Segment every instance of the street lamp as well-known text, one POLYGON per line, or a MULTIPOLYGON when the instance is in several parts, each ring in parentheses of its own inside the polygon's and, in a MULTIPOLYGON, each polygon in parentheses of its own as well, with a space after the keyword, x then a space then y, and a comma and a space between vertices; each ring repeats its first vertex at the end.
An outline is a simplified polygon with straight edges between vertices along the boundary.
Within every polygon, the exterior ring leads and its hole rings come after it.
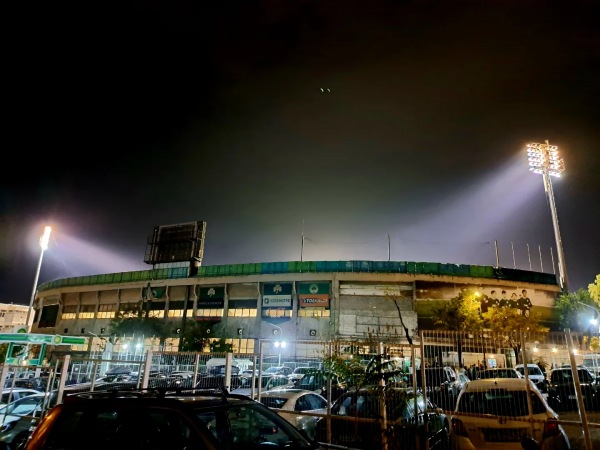
POLYGON ((30 321, 34 303, 41 266, 43 258, 44 252, 48 247, 49 240, 51 232, 51 226, 46 226, 43 234, 40 240, 40 244, 41 250, 36 272, 33 285, 33 289, 31 297, 28 311, 26 321, 27 332, 29 333, 31 330, 31 326, 30 321))
POLYGON ((558 222, 551 180, 551 176, 559 177, 564 170, 564 162, 559 156, 557 146, 550 145, 546 139, 545 144, 535 143, 531 143, 527 145, 527 150, 529 165, 529 170, 543 176, 544 187, 548 201, 550 207, 558 256, 559 279, 559 283, 564 292, 567 290, 567 276, 564 256, 558 222))
POLYGON ((281 349, 284 349, 287 345, 286 341, 282 340, 281 339, 283 335, 283 333, 282 328, 277 325, 267 322, 270 325, 276 328, 276 330, 273 330, 275 335, 276 333, 280 338, 280 340, 278 340, 274 341, 274 346, 279 350, 278 355, 278 366, 282 365, 281 364, 281 349))
MULTIPOLYGON (((600 317, 600 310, 592 306, 582 302, 578 301, 575 302, 583 306, 591 309, 595 311, 595 316, 590 320, 590 324, 593 325, 597 325, 599 320, 595 317, 600 317)), ((598 337, 600 341, 600 328, 599 326, 598 333, 598 337)))

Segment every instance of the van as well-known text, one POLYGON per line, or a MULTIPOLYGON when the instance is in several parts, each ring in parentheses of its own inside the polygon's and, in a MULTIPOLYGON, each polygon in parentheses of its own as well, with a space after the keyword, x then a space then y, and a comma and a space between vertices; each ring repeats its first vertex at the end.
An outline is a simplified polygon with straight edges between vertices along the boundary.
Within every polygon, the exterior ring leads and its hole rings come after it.
POLYGON ((600 378, 600 354, 584 354, 582 363, 596 378, 600 378))

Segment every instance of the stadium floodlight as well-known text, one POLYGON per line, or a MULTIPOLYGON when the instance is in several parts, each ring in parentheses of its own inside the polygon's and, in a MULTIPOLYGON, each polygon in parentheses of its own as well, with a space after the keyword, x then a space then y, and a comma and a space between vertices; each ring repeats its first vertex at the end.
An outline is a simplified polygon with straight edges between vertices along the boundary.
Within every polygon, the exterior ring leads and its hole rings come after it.
POLYGON ((559 155, 557 146, 551 144, 546 140, 544 144, 538 143, 533 143, 527 144, 527 152, 529 164, 529 170, 534 173, 543 175, 544 188, 547 197, 551 213, 558 256, 559 279, 559 283, 563 291, 567 291, 567 277, 565 261, 555 204, 551 179, 551 176, 559 177, 564 170, 564 163, 559 155))
POLYGON ((41 251, 34 280, 33 289, 28 310, 26 321, 25 325, 28 333, 31 331, 31 323, 30 323, 33 306, 37 289, 37 285, 44 253, 45 250, 47 250, 51 233, 51 226, 46 226, 43 234, 40 239, 39 244, 40 242, 41 251))

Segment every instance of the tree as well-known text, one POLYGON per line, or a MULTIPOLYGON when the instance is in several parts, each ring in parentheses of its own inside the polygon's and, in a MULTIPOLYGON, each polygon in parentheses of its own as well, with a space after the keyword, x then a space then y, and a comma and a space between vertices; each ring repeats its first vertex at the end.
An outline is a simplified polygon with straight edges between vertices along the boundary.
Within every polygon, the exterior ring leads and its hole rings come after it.
POLYGON ((595 303, 600 305, 600 274, 598 274, 597 276, 596 274, 595 282, 588 285, 588 291, 592 299, 595 303))
POLYGON ((225 353, 232 352, 233 350, 233 344, 231 343, 227 343, 225 338, 220 338, 216 341, 212 341, 209 345, 209 346, 211 353, 225 353))
POLYGON ((142 310, 142 302, 139 302, 134 305, 123 308, 123 310, 117 312, 116 316, 110 321, 110 330, 113 335, 156 337, 160 339, 162 345, 165 339, 172 335, 169 326, 162 318, 154 317, 149 316, 150 310, 142 310))
POLYGON ((184 325, 179 345, 179 352, 203 352, 209 345, 211 337, 209 333, 215 323, 216 322, 212 322, 191 320, 187 319, 184 325))
POLYGON ((505 341, 504 344, 510 346, 515 353, 516 363, 526 363, 520 360, 521 356, 521 334, 523 333, 525 339, 529 335, 539 333, 548 332, 549 328, 541 325, 541 315, 537 312, 531 311, 529 316, 524 315, 521 310, 514 308, 506 307, 493 306, 487 312, 482 314, 484 321, 484 327, 494 333, 501 334, 505 341))
MULTIPOLYGON (((434 326, 439 329, 443 329, 451 331, 460 331, 465 332, 482 330, 484 323, 480 313, 480 294, 470 289, 463 289, 456 297, 432 308, 434 326)), ((459 365, 462 368, 462 341, 461 334, 457 335, 457 349, 459 365)))

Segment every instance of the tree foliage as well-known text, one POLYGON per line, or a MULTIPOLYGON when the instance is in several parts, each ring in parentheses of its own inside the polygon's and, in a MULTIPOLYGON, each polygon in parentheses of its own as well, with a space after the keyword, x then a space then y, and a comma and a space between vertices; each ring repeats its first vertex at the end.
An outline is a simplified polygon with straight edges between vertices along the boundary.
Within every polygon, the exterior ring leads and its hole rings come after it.
POLYGON ((170 330, 169 325, 164 322, 164 319, 150 316, 149 311, 142 309, 142 301, 132 306, 125 308, 117 313, 110 323, 110 331, 112 335, 157 337, 162 341, 172 334, 172 330, 170 330))
POLYGON ((514 308, 498 307, 492 307, 486 313, 482 314, 485 328, 493 333, 503 336, 504 342, 498 342, 499 346, 505 345, 511 347, 515 353, 516 363, 524 363, 521 359, 521 336, 526 339, 528 335, 531 335, 548 332, 549 328, 543 325, 541 319, 541 315, 537 312, 531 311, 529 316, 523 315, 520 310, 514 308))
POLYGON ((480 314, 480 302, 478 293, 470 289, 464 289, 454 298, 432 308, 434 326, 439 329, 454 331, 468 331, 481 330, 483 327, 483 320, 480 314))
POLYGON ((214 322, 190 320, 188 319, 185 323, 182 332, 179 347, 179 351, 184 352, 203 352, 209 345, 211 337, 209 331, 211 331, 215 323, 214 322))
POLYGON ((600 305, 600 274, 598 274, 597 276, 596 274, 595 282, 588 285, 588 291, 592 299, 595 303, 600 305))

